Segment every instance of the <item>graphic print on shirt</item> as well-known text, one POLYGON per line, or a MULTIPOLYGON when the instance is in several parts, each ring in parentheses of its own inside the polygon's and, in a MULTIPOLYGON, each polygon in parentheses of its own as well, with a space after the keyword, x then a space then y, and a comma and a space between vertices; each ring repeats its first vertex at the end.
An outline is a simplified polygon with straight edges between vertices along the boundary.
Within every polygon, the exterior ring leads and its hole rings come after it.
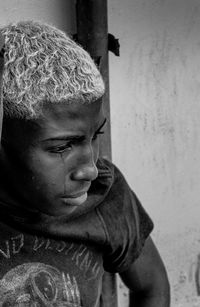
MULTIPOLYGON (((57 256, 62 255, 66 258, 71 261, 71 265, 75 265, 80 272, 81 272, 82 276, 88 280, 95 280, 100 273, 101 269, 100 262, 94 257, 94 253, 91 251, 83 244, 78 245, 73 243, 67 243, 63 241, 56 241, 35 236, 30 238, 22 234, 18 234, 20 235, 13 236, 6 240, 0 242, 0 265, 2 258, 13 261, 18 255, 21 259, 21 255, 20 255, 24 248, 27 248, 27 243, 31 259, 32 257, 38 254, 45 256, 53 252, 52 256, 57 258, 57 256)), ((39 262, 37 261, 30 261, 33 262, 39 262)))
POLYGON ((81 307, 80 293, 78 287, 75 277, 71 277, 63 272, 59 272, 59 270, 51 266, 40 263, 27 263, 18 266, 10 270, 0 281, 0 307, 13 307, 17 306, 24 307, 28 306, 31 307, 81 307))
POLYGON ((102 259, 101 253, 97 249, 85 244, 68 241, 57 240, 15 232, 10 235, 5 235, 4 239, 0 243, 0 307, 73 307, 96 306, 99 299, 101 280, 103 272, 102 259))

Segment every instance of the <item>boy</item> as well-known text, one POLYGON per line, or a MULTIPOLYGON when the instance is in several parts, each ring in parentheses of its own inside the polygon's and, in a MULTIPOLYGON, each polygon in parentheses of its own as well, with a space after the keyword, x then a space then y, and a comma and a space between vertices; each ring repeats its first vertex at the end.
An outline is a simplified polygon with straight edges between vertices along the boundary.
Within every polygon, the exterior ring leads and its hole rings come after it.
POLYGON ((102 134, 106 119, 102 109, 101 97, 104 93, 104 84, 96 67, 88 54, 61 31, 51 26, 35 22, 22 22, 2 28, 2 33, 5 39, 4 69, 3 76, 3 110, 4 114, 2 131, 0 161, 0 204, 1 208, 0 225, 0 306, 54 306, 93 307, 100 306, 102 278, 104 271, 119 272, 126 285, 133 291, 133 306, 164 307, 169 306, 169 286, 164 266, 156 249, 149 235, 153 227, 150 219, 118 169, 108 161, 99 158, 99 135, 102 134))

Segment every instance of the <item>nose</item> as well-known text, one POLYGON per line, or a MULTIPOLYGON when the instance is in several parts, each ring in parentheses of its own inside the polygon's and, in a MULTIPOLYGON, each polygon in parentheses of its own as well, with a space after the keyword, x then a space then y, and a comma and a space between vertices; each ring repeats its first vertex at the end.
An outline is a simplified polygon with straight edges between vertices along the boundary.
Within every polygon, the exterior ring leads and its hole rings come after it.
POLYGON ((81 152, 80 158, 76 160, 78 161, 77 162, 76 169, 72 172, 71 177, 72 180, 91 181, 95 180, 97 178, 98 174, 98 170, 96 166, 96 163, 94 158, 94 154, 92 146, 87 146, 87 148, 81 152))

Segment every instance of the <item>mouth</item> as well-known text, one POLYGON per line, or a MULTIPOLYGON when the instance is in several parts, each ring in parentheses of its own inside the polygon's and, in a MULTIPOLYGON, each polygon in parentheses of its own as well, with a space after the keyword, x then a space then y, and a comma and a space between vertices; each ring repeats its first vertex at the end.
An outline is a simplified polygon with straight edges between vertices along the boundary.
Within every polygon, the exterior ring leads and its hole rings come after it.
POLYGON ((80 193, 76 193, 78 194, 68 196, 64 196, 62 197, 62 201, 67 205, 74 206, 78 206, 83 204, 87 199, 88 193, 86 192, 82 192, 80 193))

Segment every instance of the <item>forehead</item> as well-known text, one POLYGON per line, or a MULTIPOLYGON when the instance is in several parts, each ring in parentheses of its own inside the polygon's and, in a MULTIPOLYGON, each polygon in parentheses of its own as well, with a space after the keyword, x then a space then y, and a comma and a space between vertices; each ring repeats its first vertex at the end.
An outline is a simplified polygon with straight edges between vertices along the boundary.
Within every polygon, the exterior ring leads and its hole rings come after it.
POLYGON ((64 103, 54 104, 44 104, 43 109, 42 116, 37 120, 37 124, 39 125, 41 129, 45 129, 52 130, 62 129, 66 130, 87 129, 91 128, 92 130, 96 125, 98 126, 104 118, 102 105, 102 101, 98 100, 93 103, 89 104, 83 104, 76 102, 69 104, 64 103))
POLYGON ((74 120, 79 119, 84 119, 88 118, 88 119, 96 117, 101 113, 102 109, 102 100, 98 100, 94 102, 89 104, 83 104, 78 102, 66 103, 65 102, 56 104, 57 103, 46 103, 43 105, 41 118, 38 119, 40 120, 61 120, 66 118, 74 120))
POLYGON ((38 141, 48 138, 60 136, 72 133, 74 134, 78 132, 85 133, 93 133, 102 123, 105 117, 104 116, 101 99, 94 102, 95 103, 87 104, 73 103, 69 104, 63 103, 53 104, 47 103, 43 105, 42 114, 38 119, 31 120, 13 119, 6 121, 4 127, 3 131, 3 135, 4 139, 8 141, 14 145, 18 147, 25 147, 29 145, 38 141))

